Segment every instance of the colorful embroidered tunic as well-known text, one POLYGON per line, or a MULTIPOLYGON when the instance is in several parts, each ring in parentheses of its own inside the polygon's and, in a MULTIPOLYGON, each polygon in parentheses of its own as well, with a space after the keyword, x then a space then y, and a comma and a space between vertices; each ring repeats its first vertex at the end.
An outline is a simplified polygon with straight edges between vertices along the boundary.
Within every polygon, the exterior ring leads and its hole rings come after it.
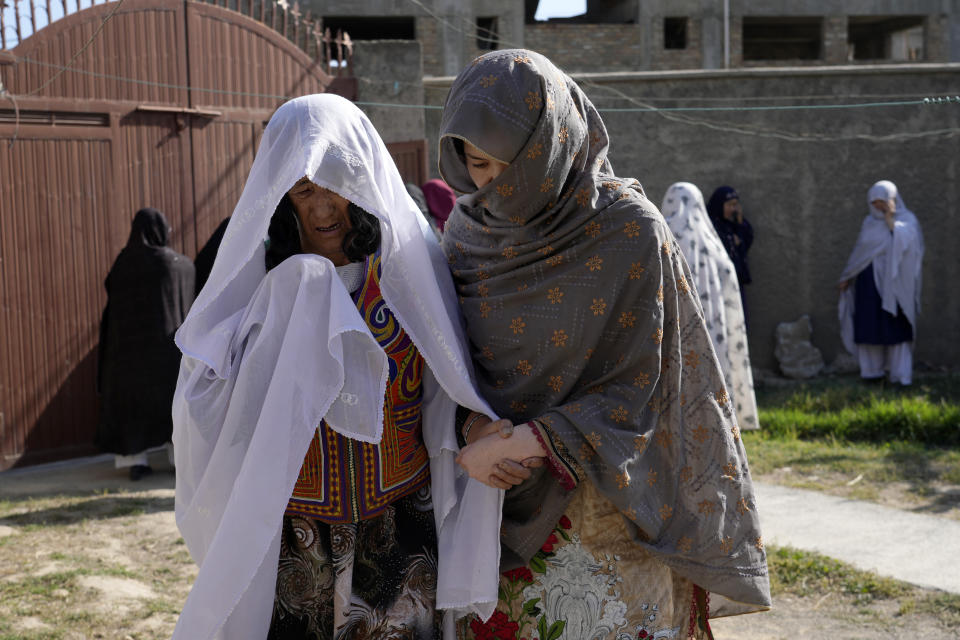
POLYGON ((364 282, 352 297, 371 332, 389 358, 389 376, 384 402, 384 428, 381 442, 375 445, 354 440, 340 435, 322 421, 310 445, 285 515, 301 515, 332 524, 365 520, 378 516, 391 503, 424 487, 429 481, 429 457, 422 438, 421 419, 423 358, 384 301, 379 288, 380 254, 376 253, 366 260, 364 282))

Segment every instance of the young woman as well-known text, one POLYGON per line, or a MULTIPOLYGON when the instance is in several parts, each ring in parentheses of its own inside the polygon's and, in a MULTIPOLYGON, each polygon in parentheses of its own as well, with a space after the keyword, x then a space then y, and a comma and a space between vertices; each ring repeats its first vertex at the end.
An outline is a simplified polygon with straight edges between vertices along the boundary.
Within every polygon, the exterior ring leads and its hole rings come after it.
MULTIPOLYGON (((457 77, 448 96, 441 122, 439 161, 441 175, 461 196, 446 225, 443 242, 467 325, 479 389, 497 413, 518 425, 510 442, 520 457, 532 455, 525 442, 537 441, 552 473, 539 473, 508 492, 503 515, 500 599, 494 616, 461 625, 461 632, 474 637, 607 638, 680 637, 709 634, 708 617, 768 608, 770 600, 765 557, 746 456, 688 268, 662 216, 646 198, 637 180, 615 177, 607 160, 608 134, 596 110, 576 84, 538 53, 507 49, 479 57, 457 77)), ((475 476, 482 477, 487 448, 498 446, 497 436, 471 431, 459 459, 475 476)))
MULTIPOLYGON (((174 407, 177 466, 176 517, 183 536, 200 569, 175 631, 176 638, 295 638, 440 637, 441 610, 490 616, 496 600, 499 519, 503 492, 457 473, 454 419, 459 405, 466 426, 493 431, 513 425, 489 419, 494 413, 475 391, 452 286, 442 254, 408 196, 394 164, 369 120, 352 103, 334 95, 315 95, 286 102, 270 119, 241 198, 231 217, 209 279, 176 339, 184 354, 174 407)), ((510 486, 530 475, 522 465, 494 460, 481 480, 489 485, 510 486)))

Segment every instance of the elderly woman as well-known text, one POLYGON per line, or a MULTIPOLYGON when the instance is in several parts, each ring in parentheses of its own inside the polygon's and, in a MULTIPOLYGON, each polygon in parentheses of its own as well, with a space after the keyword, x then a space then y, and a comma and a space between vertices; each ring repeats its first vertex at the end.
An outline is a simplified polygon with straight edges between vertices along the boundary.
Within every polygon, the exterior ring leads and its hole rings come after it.
POLYGON ((677 182, 669 187, 664 197, 661 210, 687 262, 704 314, 704 319, 734 404, 737 423, 741 429, 755 429, 759 427, 743 308, 735 268, 707 215, 702 192, 694 185, 687 182, 677 182))
POLYGON ((507 493, 503 519, 500 599, 494 616, 461 625, 461 632, 472 637, 613 638, 706 636, 709 632, 708 617, 769 608, 766 562, 746 456, 690 273, 666 223, 635 180, 615 176, 607 159, 608 135, 596 110, 576 84, 541 55, 527 50, 505 50, 483 55, 459 74, 448 95, 441 122, 439 163, 442 176, 461 196, 446 225, 443 244, 460 296, 481 393, 498 413, 518 425, 508 441, 484 427, 472 429, 459 459, 474 474, 482 477, 489 450, 510 446, 518 459, 538 452, 549 457, 545 469, 507 493))
POLYGON ((883 379, 886 374, 892 382, 908 386, 912 381, 912 350, 921 289, 922 262, 924 247, 922 231, 915 215, 907 209, 894 183, 885 180, 875 183, 868 191, 868 213, 863 222, 856 243, 840 278, 841 295, 839 309, 842 339, 846 349, 859 358, 862 377, 866 379, 883 379))
MULTIPOLYGON (((490 616, 496 602, 498 543, 502 493, 457 471, 454 420, 459 406, 466 423, 492 431, 504 425, 475 391, 452 284, 442 254, 415 208, 381 139, 361 111, 340 96, 318 95, 291 100, 275 112, 265 131, 245 188, 230 220, 209 279, 176 339, 184 354, 174 406, 177 465, 176 518, 184 539, 201 568, 176 627, 175 638, 206 639, 218 634, 228 639, 370 637, 436 638, 441 634, 441 610, 490 616)), ((485 483, 508 487, 530 475, 527 469, 505 460, 482 477, 485 483)))

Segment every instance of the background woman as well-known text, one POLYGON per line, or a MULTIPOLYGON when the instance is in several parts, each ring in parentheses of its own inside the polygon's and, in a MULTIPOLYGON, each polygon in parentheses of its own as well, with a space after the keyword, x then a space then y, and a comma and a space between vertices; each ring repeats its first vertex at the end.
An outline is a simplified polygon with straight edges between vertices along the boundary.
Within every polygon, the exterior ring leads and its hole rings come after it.
MULTIPOLYGON (((200 570, 176 628, 176 638, 234 638, 373 637, 380 634, 421 639, 440 635, 439 609, 490 615, 496 600, 499 516, 502 493, 457 472, 454 418, 459 404, 476 424, 486 426, 493 412, 476 394, 450 279, 439 249, 407 193, 384 144, 362 111, 333 94, 296 98, 278 109, 266 128, 245 188, 230 220, 209 279, 177 337, 184 356, 174 407, 178 467, 176 509, 178 526, 200 570)), ((527 472, 517 464, 517 477, 492 468, 485 482, 517 483, 527 472)))
POLYGON ((874 184, 868 191, 868 213, 863 222, 856 243, 840 278, 841 295, 839 309, 842 339, 846 349, 859 358, 862 378, 882 379, 886 372, 892 382, 908 386, 912 381, 912 356, 916 322, 919 306, 924 246, 922 231, 915 215, 906 208, 895 184, 884 180, 874 184))
POLYGON ((689 182, 678 182, 669 187, 664 197, 661 210, 686 260, 703 309, 705 322, 734 403, 737 422, 741 429, 755 429, 759 427, 751 366, 740 289, 734 267, 706 213, 702 192, 689 182))
POLYGON ((163 213, 153 208, 143 208, 135 214, 127 244, 117 257, 105 281, 107 304, 103 312, 100 330, 98 381, 100 396, 100 417, 95 443, 101 450, 116 454, 116 467, 129 467, 130 479, 136 481, 151 471, 146 450, 170 443, 173 426, 170 413, 180 359, 173 335, 186 316, 194 297, 194 267, 191 261, 168 246, 171 229, 163 213))
POLYGON ((596 110, 576 84, 538 53, 508 49, 479 57, 456 78, 447 99, 441 123, 439 162, 442 177, 462 195, 445 228, 443 247, 453 272, 469 334, 479 389, 499 414, 518 424, 510 441, 473 429, 460 456, 468 470, 491 449, 509 443, 520 457, 531 455, 531 439, 548 455, 549 474, 540 473, 509 491, 504 510, 501 591, 496 613, 490 620, 474 619, 465 632, 477 637, 606 638, 708 634, 707 617, 769 607, 766 564, 746 457, 689 272, 665 222, 634 179, 615 177, 607 159, 608 134, 596 110))
POLYGON ((738 192, 731 186, 721 186, 714 191, 707 204, 707 211, 719 237, 735 267, 746 321, 748 322, 747 313, 746 288, 752 281, 747 255, 752 245, 754 237, 752 226, 744 215, 738 192))

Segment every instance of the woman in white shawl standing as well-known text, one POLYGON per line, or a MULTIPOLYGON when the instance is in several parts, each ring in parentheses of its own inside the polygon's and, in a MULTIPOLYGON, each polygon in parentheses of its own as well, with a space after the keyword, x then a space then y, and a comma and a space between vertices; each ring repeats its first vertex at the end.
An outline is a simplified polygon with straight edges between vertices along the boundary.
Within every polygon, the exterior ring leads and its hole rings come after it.
POLYGON ((924 244, 922 232, 916 217, 905 205, 894 183, 884 180, 874 184, 868 191, 868 213, 863 222, 856 243, 840 278, 839 318, 843 343, 847 350, 858 357, 863 379, 881 379, 887 374, 891 382, 907 385, 912 383, 912 352, 920 297, 924 244))
POLYGON ((693 183, 677 182, 669 187, 664 197, 661 210, 688 263, 703 309, 706 326, 709 332, 728 387, 734 401, 736 419, 741 429, 757 429, 759 425, 748 347, 744 312, 735 268, 708 216, 701 191, 693 183))
POLYGON ((477 394, 446 262, 409 196, 380 137, 360 110, 337 95, 314 95, 288 101, 271 117, 208 281, 176 337, 184 356, 173 408, 177 465, 176 520, 200 572, 180 616, 174 637, 191 640, 281 637, 298 624, 300 635, 366 637, 375 630, 393 630, 410 638, 437 637, 439 630, 434 609, 490 616, 497 599, 501 492, 468 477, 457 468, 454 418, 458 406, 492 417, 494 413, 477 394), (423 514, 435 521, 435 542, 385 568, 354 550, 366 545, 375 554, 385 553, 398 541, 403 499, 407 522, 416 521, 425 541, 434 535, 434 522, 424 527, 423 514), (356 210, 379 232, 379 247, 359 263, 346 258, 346 231, 357 227, 356 210), (292 220, 302 253, 283 258, 278 230, 292 220), (355 598, 362 589, 380 589, 386 571, 396 590, 373 601, 355 598), (305 202, 316 197, 324 209, 318 218, 305 202), (405 482, 416 479, 398 495, 388 481, 405 482), (353 491, 334 501, 336 486, 353 491), (313 512, 328 514, 327 520, 304 517, 313 512), (311 586, 328 594, 318 598, 311 586))

